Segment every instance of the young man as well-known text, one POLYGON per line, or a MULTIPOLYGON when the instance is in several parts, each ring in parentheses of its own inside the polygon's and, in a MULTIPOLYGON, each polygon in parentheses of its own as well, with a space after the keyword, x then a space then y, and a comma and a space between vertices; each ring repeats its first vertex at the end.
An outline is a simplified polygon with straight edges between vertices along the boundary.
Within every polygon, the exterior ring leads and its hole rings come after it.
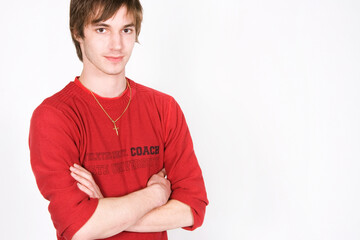
POLYGON ((49 210, 59 239, 167 239, 166 230, 182 227, 189 230, 193 230, 202 224, 208 202, 201 171, 194 153, 192 142, 182 111, 172 97, 141 85, 125 77, 125 67, 130 57, 139 33, 142 19, 142 8, 138 0, 72 0, 70 8, 70 28, 79 58, 83 63, 83 72, 59 92, 46 100, 34 111, 31 123, 29 138, 32 168, 40 191, 45 198, 50 201, 49 210))

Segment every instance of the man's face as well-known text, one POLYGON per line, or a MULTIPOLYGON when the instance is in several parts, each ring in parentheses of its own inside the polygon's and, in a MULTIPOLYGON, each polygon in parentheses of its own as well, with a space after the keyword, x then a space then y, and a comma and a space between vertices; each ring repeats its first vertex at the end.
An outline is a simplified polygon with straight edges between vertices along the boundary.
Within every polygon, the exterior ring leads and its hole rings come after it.
POLYGON ((126 65, 131 55, 136 39, 136 34, 134 22, 134 19, 131 14, 127 15, 126 7, 121 7, 115 14, 113 17, 105 21, 94 24, 88 24, 84 29, 84 39, 79 39, 83 57, 84 70, 96 75, 101 76, 105 74, 108 75, 119 75, 123 73, 126 65))

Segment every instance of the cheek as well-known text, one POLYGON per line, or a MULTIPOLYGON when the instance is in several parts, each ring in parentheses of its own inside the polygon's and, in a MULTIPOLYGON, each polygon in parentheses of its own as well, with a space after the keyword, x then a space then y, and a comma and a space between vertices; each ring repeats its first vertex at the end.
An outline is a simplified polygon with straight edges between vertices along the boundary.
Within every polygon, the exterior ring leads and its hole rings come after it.
POLYGON ((134 47, 135 43, 134 41, 130 41, 126 43, 126 51, 130 54, 131 54, 134 47))
POLYGON ((88 42, 84 42, 84 47, 86 54, 90 56, 94 56, 101 53, 104 45, 104 43, 99 41, 86 41, 88 42))

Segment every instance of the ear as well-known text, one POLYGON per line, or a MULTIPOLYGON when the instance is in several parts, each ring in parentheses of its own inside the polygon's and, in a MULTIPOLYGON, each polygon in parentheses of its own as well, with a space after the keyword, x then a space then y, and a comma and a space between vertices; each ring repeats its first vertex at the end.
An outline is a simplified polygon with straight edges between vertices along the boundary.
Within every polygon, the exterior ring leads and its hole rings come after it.
POLYGON ((76 30, 74 30, 72 34, 74 38, 74 39, 80 43, 84 42, 83 41, 83 38, 78 34, 76 30))

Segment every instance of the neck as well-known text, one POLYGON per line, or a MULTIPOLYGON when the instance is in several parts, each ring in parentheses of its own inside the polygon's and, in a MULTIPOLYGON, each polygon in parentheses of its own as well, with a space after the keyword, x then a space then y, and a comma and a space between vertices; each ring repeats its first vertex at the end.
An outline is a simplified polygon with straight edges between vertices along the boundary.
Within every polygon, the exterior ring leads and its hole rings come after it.
POLYGON ((124 70, 121 74, 116 75, 112 75, 102 74, 101 75, 94 73, 88 73, 87 71, 83 70, 81 74, 79 79, 82 84, 88 89, 93 92, 102 97, 111 98, 117 97, 121 95, 122 93, 126 88, 126 83, 125 74, 124 70))

